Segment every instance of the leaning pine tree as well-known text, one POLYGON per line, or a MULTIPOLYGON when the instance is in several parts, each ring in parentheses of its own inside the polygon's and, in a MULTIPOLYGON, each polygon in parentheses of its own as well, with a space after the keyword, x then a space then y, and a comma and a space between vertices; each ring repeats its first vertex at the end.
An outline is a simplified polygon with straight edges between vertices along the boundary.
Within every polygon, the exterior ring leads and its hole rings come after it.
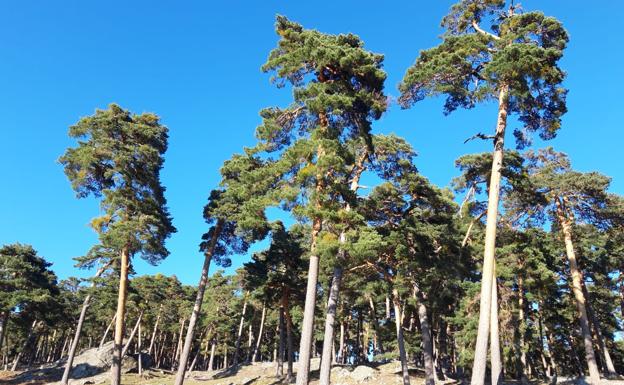
POLYGON ((537 131, 542 139, 552 139, 560 127, 560 118, 566 111, 565 99, 566 91, 561 85, 565 75, 557 64, 568 41, 568 35, 558 20, 538 12, 519 13, 513 4, 506 9, 506 0, 463 0, 451 7, 451 12, 443 20, 442 24, 447 30, 440 45, 421 52, 414 65, 408 69, 399 87, 401 94, 399 101, 406 108, 428 96, 446 95, 445 113, 450 113, 459 107, 472 108, 479 102, 498 100, 498 115, 494 135, 476 134, 476 138, 493 139, 494 145, 489 191, 481 291, 479 324, 471 384, 482 385, 485 379, 488 344, 488 335, 491 331, 492 384, 496 385, 501 379, 502 370, 498 340, 498 310, 494 298, 496 231, 505 134, 508 115, 516 114, 524 128, 514 132, 519 146, 528 144, 528 134, 537 131))
POLYGON ((271 53, 262 70, 275 72, 278 87, 290 83, 294 88, 292 105, 284 109, 273 108, 262 110, 263 123, 257 130, 261 150, 280 156, 272 170, 290 184, 290 188, 282 188, 283 199, 296 215, 311 222, 310 258, 299 356, 298 385, 307 385, 309 378, 310 360, 319 266, 319 243, 323 241, 321 234, 324 223, 335 222, 345 213, 345 206, 339 195, 349 195, 348 174, 355 161, 346 144, 358 139, 370 142, 370 122, 379 118, 386 108, 386 98, 383 93, 383 86, 386 76, 382 68, 383 56, 364 50, 362 41, 355 35, 330 35, 307 29, 279 15, 276 24, 276 31, 280 38, 278 45, 271 53))
POLYGON ((235 154, 230 160, 226 161, 221 169, 222 179, 220 188, 213 190, 210 195, 208 204, 204 207, 204 217, 211 226, 208 232, 204 236, 200 247, 204 254, 204 259, 196 296, 181 353, 175 380, 175 385, 183 384, 192 345, 197 322, 200 314, 208 278, 209 267, 212 261, 223 267, 227 267, 232 263, 227 256, 234 253, 240 254, 245 253, 253 241, 264 238, 268 230, 268 226, 264 213, 263 193, 271 190, 271 178, 265 178, 261 172, 266 163, 250 153, 244 154, 235 154))
POLYGON ((101 244, 105 247, 116 251, 118 255, 119 283, 115 330, 114 354, 111 369, 111 385, 119 385, 121 381, 121 366, 128 280, 132 256, 139 255, 150 263, 157 263, 169 254, 165 246, 165 239, 175 231, 166 205, 165 190, 160 181, 160 173, 164 160, 163 155, 167 149, 168 129, 160 123, 158 116, 150 113, 135 115, 112 103, 107 110, 97 110, 94 115, 83 118, 69 130, 69 136, 78 140, 77 146, 68 149, 60 159, 66 174, 79 198, 91 195, 102 198, 101 207, 104 214, 92 221, 92 227, 98 232, 101 244))

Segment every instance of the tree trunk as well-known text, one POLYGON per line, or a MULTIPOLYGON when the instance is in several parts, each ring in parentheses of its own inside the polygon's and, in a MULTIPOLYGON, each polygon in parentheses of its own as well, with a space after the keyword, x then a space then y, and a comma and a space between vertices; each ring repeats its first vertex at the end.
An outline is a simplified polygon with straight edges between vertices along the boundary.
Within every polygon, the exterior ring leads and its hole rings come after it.
POLYGON ((526 328, 525 319, 526 317, 525 312, 526 308, 524 290, 524 281, 522 276, 518 276, 518 306, 519 310, 518 323, 519 343, 519 364, 518 373, 521 383, 525 385, 529 383, 526 373, 527 364, 526 349, 526 328))
POLYGON ((65 349, 67 345, 70 341, 71 339, 69 335, 68 335, 66 336, 65 336, 63 344, 60 351, 59 358, 60 359, 64 356, 65 350, 65 349))
POLYGON ((159 324, 163 306, 161 303, 157 316, 152 333, 148 350, 148 355, 152 355, 152 350, 154 346, 156 336, 159 324))
POLYGON ((543 328, 547 338, 546 338, 545 342, 547 343, 549 360, 551 369, 551 377, 553 377, 553 384, 555 380, 557 375, 557 365, 553 354, 554 338, 552 334, 549 330, 546 324, 542 323, 543 328))
POLYGON ((235 345, 235 350, 233 360, 233 365, 235 366, 238 364, 239 358, 241 340, 243 332, 244 322, 246 313, 247 305, 247 301, 248 291, 244 296, 243 308, 242 311, 238 330, 237 339, 235 345))
POLYGON ((499 332, 498 307, 498 290, 496 268, 496 260, 494 260, 491 301, 490 322, 490 347, 491 369, 491 384, 494 385, 502 384, 503 376, 502 370, 503 368, 501 356, 499 332))
POLYGON ((209 371, 213 371, 214 365, 214 360, 216 348, 216 340, 215 338, 212 342, 211 346, 210 359, 209 357, 208 369, 209 371))
POLYGON ((421 330, 421 335, 423 347, 424 364, 425 372, 425 385, 435 385, 435 373, 434 366, 433 347, 431 329, 430 327, 424 295, 416 285, 414 285, 413 292, 413 296, 416 301, 418 314, 421 330))
POLYGON ((139 329, 143 313, 143 311, 141 311, 128 339, 125 345, 122 350, 122 353, 121 358, 123 359, 126 355, 132 341, 137 332, 138 328, 139 329))
POLYGON ((2 349, 5 338, 6 332, 8 325, 9 313, 10 312, 7 311, 0 313, 0 350, 2 349))
POLYGON ((285 289, 286 288, 282 288, 282 297, 280 302, 279 313, 279 332, 278 330, 279 340, 277 362, 276 375, 281 378, 283 376, 284 368, 284 362, 286 337, 285 318, 285 311, 286 297, 287 293, 285 289))
MULTIPOLYGON (((75 332, 71 347, 70 347, 67 361, 65 366, 64 371, 61 382, 62 385, 67 385, 68 383, 69 377, 76 351, 80 338, 87 310, 90 304, 91 299, 91 295, 89 294, 84 299, 75 332)), ((94 276, 94 278, 98 278, 108 267, 111 262, 107 263, 99 269, 94 276)), ((91 287, 95 288, 96 284, 95 282, 92 282, 91 287)))
POLYGON ((555 200, 557 212, 557 216, 562 229, 570 271, 572 278, 572 289, 577 307, 585 351, 585 356, 590 376, 590 381, 591 385, 598 385, 600 382, 600 374, 598 369, 590 330, 585 302, 585 298, 582 289, 582 278, 581 273, 578 267, 572 240, 572 227, 573 219, 572 214, 565 205, 565 200, 557 196, 555 200))
POLYGON ((12 366, 11 371, 16 371, 19 364, 19 362, 23 355, 24 351, 26 351, 28 347, 32 345, 35 329, 37 326, 38 322, 36 319, 32 324, 26 339, 24 345, 20 351, 18 353, 15 358, 12 366))
POLYGON ((120 274, 117 309, 115 326, 114 345, 114 349, 111 370, 111 385, 121 385, 121 373, 122 351, 125 317, 127 295, 128 275, 130 261, 128 248, 124 248, 121 253, 120 264, 120 274))
POLYGON ((382 341, 380 337, 379 331, 380 327, 377 317, 375 305, 371 295, 368 297, 371 314, 371 319, 373 323, 374 332, 375 348, 375 354, 383 354, 384 352, 382 341))
POLYGON ((139 376, 142 376, 143 372, 142 359, 142 332, 141 323, 139 323, 138 338, 138 372, 139 376))
POLYGON ((107 327, 100 341, 99 348, 101 350, 106 340, 106 338, 110 330, 116 319, 117 315, 117 313, 115 313, 112 318, 107 327))
POLYGON ((174 385, 182 385, 184 381, 186 369, 194 334, 196 323, 200 313, 208 277, 209 267, 224 221, 220 218, 216 224, 208 247, 206 251, 203 265, 198 287, 196 298, 191 315, 183 348, 180 357, 179 364, 174 383, 174 385))
MULTIPOLYGON (((49 350, 47 354, 46 363, 48 363, 52 361, 58 345, 57 334, 57 329, 55 329, 51 338, 51 345, 49 350)), ((1 341, 0 344, 1 346, 1 341)))
POLYGON ((262 313, 261 318, 258 334, 254 351, 252 358, 252 362, 255 363, 258 359, 259 352, 262 338, 263 334, 265 321, 266 317, 266 303, 263 303, 262 313))
POLYGON ((175 365, 175 363, 178 363, 178 370, 180 366, 180 364, 179 366, 181 353, 183 349, 183 344, 184 326, 187 320, 183 319, 182 318, 181 323, 180 330, 178 334, 178 340, 177 342, 174 356, 172 360, 172 365, 171 369, 173 372, 175 365))
MULTIPOLYGON (((495 249, 500 189, 501 177, 503 164, 504 140, 507 121, 509 90, 508 85, 504 84, 500 88, 498 113, 491 173, 488 195, 488 204, 486 220, 483 269, 481 281, 480 310, 477 337, 475 348, 471 385, 484 385, 487 360, 488 340, 490 329, 492 306, 492 288, 495 277, 495 249)), ((492 385, 497 385, 498 378, 492 375, 492 385)))
POLYGON ((224 341, 224 349, 223 364, 223 368, 226 369, 228 368, 228 362, 227 345, 227 341, 224 341))
MULTIPOLYGON (((339 294, 343 271, 342 266, 337 265, 334 268, 327 306, 327 311, 325 320, 325 324, 323 348, 321 359, 319 385, 330 385, 330 380, 332 353, 332 347, 334 339, 336 311, 339 298, 339 294)), ((340 236, 342 242, 345 236, 344 231, 340 236)))
POLYGON ((251 361, 251 357, 253 353, 253 322, 250 322, 248 328, 248 333, 247 352, 246 361, 249 362, 251 361))
POLYGON ((396 289, 392 289, 393 298, 393 302, 395 314, 395 322, 397 339, 399 350, 402 372, 402 377, 403 385, 410 385, 410 381, 407 361, 407 357, 404 342, 402 322, 402 313, 400 300, 398 292, 396 289))
POLYGON ((309 265, 304 312, 299 350, 299 360, 296 381, 296 385, 308 385, 309 379, 310 363, 314 326, 314 316, 316 301, 319 266, 319 258, 316 254, 316 247, 317 237, 321 229, 321 218, 315 218, 313 224, 311 248, 311 253, 309 261, 309 265))
POLYGON ((343 319, 340 324, 340 334, 339 349, 339 353, 338 355, 340 359, 339 362, 344 365, 345 339, 345 323, 343 319))
POLYGON ((583 282, 582 283, 582 287, 584 296, 587 302, 587 310, 589 318, 595 332, 595 336, 599 347, 601 351, 605 365, 605 368, 607 372, 607 377, 612 378, 618 376, 616 371, 601 330, 600 324, 592 308, 590 299, 589 294, 583 282))
POLYGON ((291 383, 294 377, 293 370, 294 351, 293 330, 292 320, 290 315, 289 306, 289 298, 290 288, 286 287, 286 295, 281 299, 285 301, 284 306, 284 313, 286 324, 287 353, 287 372, 285 382, 291 383))

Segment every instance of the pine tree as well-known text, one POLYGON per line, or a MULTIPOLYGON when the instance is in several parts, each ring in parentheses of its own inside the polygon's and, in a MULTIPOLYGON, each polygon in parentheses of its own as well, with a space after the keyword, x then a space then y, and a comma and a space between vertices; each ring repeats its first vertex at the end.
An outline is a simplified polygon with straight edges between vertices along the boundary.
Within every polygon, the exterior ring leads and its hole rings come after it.
POLYGON ((219 265, 225 267, 230 265, 229 255, 235 253, 244 253, 254 241, 265 237, 268 227, 263 209, 265 205, 264 193, 271 188, 272 179, 263 179, 262 168, 268 166, 258 157, 249 151, 244 154, 236 154, 229 160, 225 162, 221 170, 222 177, 221 188, 212 191, 208 203, 204 209, 204 217, 211 228, 204 236, 200 247, 205 256, 195 301, 181 354, 175 381, 175 385, 183 384, 196 324, 201 310, 210 265, 213 260, 219 265))
POLYGON ((2 348, 5 338, 9 320, 12 313, 18 310, 21 316, 26 315, 31 322, 43 319, 49 309, 48 305, 59 293, 56 276, 50 269, 51 264, 43 258, 29 245, 14 243, 16 244, 5 245, 0 248, 0 348, 2 348))
POLYGON ((275 172, 293 180, 293 188, 284 190, 284 200, 291 201, 296 215, 307 219, 312 223, 311 235, 310 260, 304 317, 300 348, 300 364, 297 376, 297 385, 308 384, 319 265, 318 247, 324 222, 335 221, 339 215, 345 211, 337 194, 348 190, 349 165, 354 162, 345 146, 347 142, 359 139, 368 142, 371 121, 380 117, 386 107, 383 85, 386 76, 381 68, 383 57, 366 51, 361 40, 355 35, 330 35, 306 29, 282 16, 277 16, 276 31, 280 38, 277 48, 272 51, 263 67, 263 71, 273 71, 278 87, 290 83, 293 87, 294 103, 285 109, 273 108, 262 111, 263 123, 256 131, 263 151, 279 154, 281 161, 275 172))
POLYGON ((107 110, 97 110, 94 115, 83 118, 69 130, 69 136, 78 140, 77 146, 68 149, 60 159, 66 174, 79 198, 91 195, 101 199, 101 207, 104 215, 93 220, 91 225, 98 232, 102 246, 115 250, 118 254, 117 267, 120 273, 115 331, 115 351, 111 372, 111 384, 118 385, 121 381, 121 362, 129 268, 133 255, 139 255, 150 263, 156 264, 169 254, 164 244, 166 239, 175 230, 167 209, 164 188, 160 182, 160 171, 164 162, 163 155, 167 148, 167 128, 161 124, 157 116, 149 113, 135 115, 112 103, 107 110))
MULTIPOLYGON (((600 375, 597 364, 588 314, 587 299, 583 289, 584 285, 583 272, 579 265, 578 244, 575 248, 575 228, 578 222, 597 223, 602 219, 600 215, 608 200, 607 189, 610 183, 610 179, 596 172, 582 173, 572 170, 569 160, 565 154, 556 152, 551 147, 539 151, 527 153, 529 172, 537 193, 536 209, 550 216, 552 223, 556 225, 564 242, 571 282, 572 293, 576 303, 578 320, 580 324, 585 353, 585 358, 589 371, 591 384, 597 384, 600 380, 600 375)), ((615 372, 612 364, 609 372, 615 372)))
MULTIPOLYGON (((560 22, 539 12, 517 13, 513 2, 506 12, 506 0, 462 0, 453 6, 449 15, 444 18, 442 24, 447 29, 439 46, 421 52, 415 64, 409 68, 399 88, 401 92, 400 102, 405 108, 429 96, 446 95, 444 111, 449 113, 460 107, 470 108, 483 101, 498 100, 498 115, 494 136, 477 133, 476 138, 492 138, 494 142, 489 192, 479 318, 479 326, 471 384, 476 385, 484 384, 489 332, 498 333, 497 310, 493 303, 495 272, 495 248, 500 179, 503 162, 504 142, 508 116, 516 113, 524 128, 513 133, 521 146, 528 144, 527 134, 537 131, 544 140, 554 137, 560 126, 560 117, 566 112, 565 101, 566 91, 560 86, 565 74, 556 66, 569 39, 560 22), (491 27, 492 32, 485 30, 484 24, 491 27)), ((495 340, 492 352, 492 384, 496 385, 501 379, 500 353, 495 340)))

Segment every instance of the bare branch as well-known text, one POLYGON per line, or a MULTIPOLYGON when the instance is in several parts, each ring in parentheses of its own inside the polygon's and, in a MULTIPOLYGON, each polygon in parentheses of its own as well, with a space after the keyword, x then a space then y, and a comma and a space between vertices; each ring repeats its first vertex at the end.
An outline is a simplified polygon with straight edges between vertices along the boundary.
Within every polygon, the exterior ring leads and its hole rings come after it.
POLYGON ((476 21, 472 21, 472 27, 479 33, 485 35, 494 39, 495 40, 500 40, 500 37, 496 35, 484 30, 480 27, 476 21))

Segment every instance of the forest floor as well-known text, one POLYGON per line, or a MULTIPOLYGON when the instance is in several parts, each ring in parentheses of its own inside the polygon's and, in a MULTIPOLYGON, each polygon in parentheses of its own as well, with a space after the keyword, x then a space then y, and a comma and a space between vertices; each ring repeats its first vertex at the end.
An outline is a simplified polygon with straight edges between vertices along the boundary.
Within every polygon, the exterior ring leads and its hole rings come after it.
MULTIPOLYGON (((288 384, 275 375, 276 367, 274 363, 266 362, 239 366, 225 370, 219 370, 211 372, 197 371, 188 373, 185 385, 277 385, 288 384)), ((400 364, 395 362, 374 366, 337 366, 332 368, 332 383, 336 385, 353 385, 366 383, 382 385, 401 385, 400 364)), ((20 372, 0 371, 0 384, 12 385, 23 384, 33 385, 54 384, 59 380, 58 375, 49 375, 40 371, 35 370, 27 372, 20 372)), ((146 370, 141 377, 135 373, 127 373, 122 376, 122 385, 173 385, 175 375, 168 371, 152 370, 146 370)), ((70 380, 70 385, 109 384, 108 371, 92 377, 70 380)), ((424 383, 424 373, 419 368, 410 369, 412 384, 417 385, 424 383)), ((311 385, 318 384, 319 368, 319 359, 313 359, 311 363, 311 385)), ((295 374, 297 367, 296 362, 294 366, 295 374)), ((286 364, 283 368, 286 372, 286 364)), ((452 384, 451 381, 444 384, 452 384)))
MULTIPOLYGON (((197 371, 189 373, 185 381, 185 385, 281 385, 286 383, 275 375, 275 364, 267 362, 239 366, 235 368, 210 372, 203 372, 197 371)), ((332 384, 339 385, 373 384, 378 385, 401 385, 400 365, 397 361, 389 363, 375 366, 337 366, 332 369, 332 384)), ((146 370, 142 377, 135 373, 124 374, 122 378, 122 385, 173 385, 175 375, 168 372, 157 370, 146 370)), ((0 371, 0 384, 12 385, 23 384, 33 385, 58 384, 59 378, 40 376, 33 376, 25 381, 24 373, 0 371)), ((70 381, 70 385, 109 384, 108 371, 95 376, 70 381)), ((416 385, 422 385, 424 381, 424 374, 420 368, 410 368, 411 384, 416 385)), ((318 385, 318 359, 312 361, 311 385, 318 385)), ((585 381, 561 378, 557 385, 582 385, 585 381)), ((624 385, 624 381, 611 381, 603 380, 603 385, 624 385)), ((436 382, 445 385, 455 385, 460 383, 456 381, 436 382)), ((517 383, 505 381, 505 385, 515 385, 517 383)), ((542 385, 534 381, 533 385, 542 385)))

